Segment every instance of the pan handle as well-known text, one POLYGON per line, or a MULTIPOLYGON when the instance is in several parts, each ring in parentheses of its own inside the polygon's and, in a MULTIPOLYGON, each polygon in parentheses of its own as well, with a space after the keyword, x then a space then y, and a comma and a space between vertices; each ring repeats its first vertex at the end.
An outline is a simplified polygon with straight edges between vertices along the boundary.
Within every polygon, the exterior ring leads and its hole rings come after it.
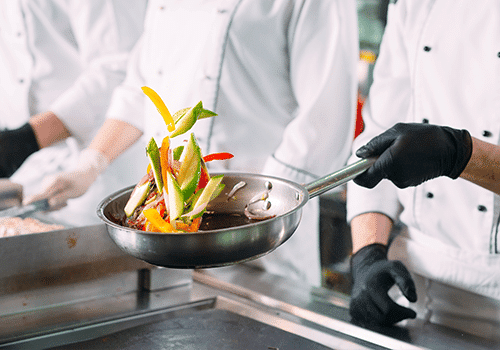
POLYGON ((309 197, 312 198, 320 195, 349 181, 365 171, 373 165, 377 158, 368 158, 366 159, 362 159, 339 170, 335 172, 320 178, 304 186, 309 193, 309 197))

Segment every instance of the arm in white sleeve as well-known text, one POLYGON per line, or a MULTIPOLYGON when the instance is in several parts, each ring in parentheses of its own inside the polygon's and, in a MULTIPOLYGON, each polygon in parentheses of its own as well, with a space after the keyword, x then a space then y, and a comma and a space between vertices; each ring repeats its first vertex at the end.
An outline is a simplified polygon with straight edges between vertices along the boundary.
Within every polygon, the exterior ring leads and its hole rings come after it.
POLYGON ((108 119, 99 130, 89 147, 81 152, 77 165, 72 171, 66 171, 48 177, 44 179, 43 188, 41 192, 25 200, 26 204, 40 199, 47 198, 51 209, 58 209, 64 207, 67 203, 68 199, 75 198, 84 195, 101 173, 105 171, 109 164, 139 139, 142 134, 140 130, 129 124, 118 120, 108 119))
MULTIPOLYGON (((366 129, 355 139, 352 150, 354 154, 357 149, 398 122, 406 120, 410 111, 411 83, 407 49, 403 35, 404 21, 404 7, 399 4, 389 6, 388 22, 374 72, 374 80, 362 113, 366 129)), ((395 221, 401 209, 397 196, 397 188, 387 180, 383 180, 375 188, 371 189, 361 187, 352 182, 348 182, 347 193, 347 217, 348 221, 361 214, 375 212, 383 214, 395 221)), ((357 157, 353 154, 349 162, 357 161, 357 157)))
POLYGON ((109 104, 114 88, 124 80, 129 53, 142 33, 146 5, 146 1, 90 0, 88 1, 75 1, 69 2, 67 10, 73 34, 77 43, 81 61, 84 68, 81 74, 70 88, 54 101, 50 108, 64 124, 74 137, 85 143, 90 142, 89 135, 93 135, 104 120, 104 116, 109 104))
POLYGON ((354 131, 357 85, 357 62, 359 57, 358 42, 358 32, 355 0, 320 1, 312 0, 304 3, 289 29, 289 37, 290 73, 293 89, 298 106, 296 115, 286 128, 280 144, 266 164, 264 171, 270 173, 276 173, 278 168, 283 172, 288 167, 291 173, 297 173, 295 181, 308 180, 327 174, 343 166, 349 154, 354 131))
MULTIPOLYGON (((51 209, 57 209, 66 205, 68 200, 83 195, 108 166, 112 162, 142 137, 143 107, 144 95, 140 89, 142 83, 135 60, 137 56, 132 54, 132 59, 129 63, 130 68, 127 75, 127 80, 115 89, 107 118, 88 147, 82 152, 76 168, 71 171, 57 174, 44 180, 43 191, 26 201, 30 202, 43 198, 48 198, 51 209), (122 118, 112 118, 113 114, 122 118)), ((140 47, 132 52, 140 52, 140 47)))

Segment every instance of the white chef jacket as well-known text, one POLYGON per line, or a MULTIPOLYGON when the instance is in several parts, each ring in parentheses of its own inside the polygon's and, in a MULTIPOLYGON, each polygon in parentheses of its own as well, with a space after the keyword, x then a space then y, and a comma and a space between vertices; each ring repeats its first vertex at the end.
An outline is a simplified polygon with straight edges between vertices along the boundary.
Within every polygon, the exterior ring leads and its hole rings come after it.
MULTIPOLYGON (((356 9, 355 1, 291 0, 221 0, 205 1, 195 0, 173 1, 151 1, 146 18, 145 31, 131 57, 125 82, 116 90, 107 117, 123 120, 144 130, 146 142, 152 135, 159 141, 168 134, 165 124, 152 103, 142 94, 140 87, 146 84, 158 92, 172 113, 182 108, 195 105, 200 99, 205 107, 218 113, 217 117, 198 121, 193 129, 204 154, 223 151, 231 152, 236 156, 229 161, 208 163, 212 170, 235 170, 270 174, 302 183, 306 183, 341 167, 347 159, 353 135, 356 95, 356 71, 358 52, 356 9)), ((301 225, 292 238, 274 252, 260 260, 268 271, 306 280, 315 286, 320 284, 319 233, 318 200, 311 200, 304 210, 301 225)))
MULTIPOLYGON (((124 80, 127 59, 130 51, 142 32, 146 1, 95 0, 81 1, 55 0, 10 0, 0 2, 0 128, 16 128, 27 122, 32 115, 51 110, 57 115, 74 137, 33 154, 10 179, 24 185, 24 194, 28 196, 41 190, 42 179, 47 175, 75 167, 80 148, 89 143, 98 127, 102 124, 113 88, 124 80)), ((120 160, 109 169, 106 182, 101 178, 82 198, 69 201, 68 207, 54 214, 61 222, 71 224, 87 224, 97 222, 96 207, 100 200, 113 191, 137 181, 137 177, 125 176, 118 178, 120 160)))
MULTIPOLYGON (((487 142, 498 144, 500 133, 500 79, 500 2, 493 0, 476 2, 464 0, 400 0, 389 8, 389 19, 374 72, 374 80, 363 114, 367 129, 356 139, 353 151, 397 122, 425 122, 469 130, 472 136, 487 142)), ((352 183, 348 185, 348 220, 364 212, 380 212, 396 220, 401 210, 400 220, 408 226, 408 231, 397 237, 390 249, 390 257, 403 261, 410 270, 423 277, 494 299, 500 299, 500 243, 498 239, 498 196, 464 180, 444 177, 425 182, 420 186, 399 190, 386 179, 373 189, 362 188, 352 183)))

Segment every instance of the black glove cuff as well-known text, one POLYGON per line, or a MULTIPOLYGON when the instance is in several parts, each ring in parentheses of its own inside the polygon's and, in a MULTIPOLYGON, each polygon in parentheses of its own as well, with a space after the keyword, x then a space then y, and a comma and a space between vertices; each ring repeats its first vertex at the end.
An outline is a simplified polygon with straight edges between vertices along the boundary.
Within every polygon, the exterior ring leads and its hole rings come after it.
POLYGON ((467 165, 471 157, 472 153, 472 138, 470 134, 467 130, 460 130, 454 129, 447 127, 442 128, 449 134, 450 138, 454 144, 456 149, 455 158, 452 164, 452 168, 448 171, 447 176, 453 179, 457 179, 463 171, 467 165))
POLYGON ((17 136, 19 139, 20 147, 20 151, 27 157, 40 149, 36 136, 33 129, 29 123, 23 124, 23 126, 16 130, 13 130, 13 132, 17 132, 17 136))
POLYGON ((359 269, 372 264, 377 261, 383 260, 387 260, 387 253, 388 249, 386 245, 375 243, 366 246, 357 251, 351 258, 350 262, 352 279, 355 280, 357 273, 359 269))
POLYGON ((0 132, 0 177, 9 177, 20 167, 26 158, 40 149, 34 132, 30 124, 26 123, 20 128, 12 130, 5 130, 0 132))

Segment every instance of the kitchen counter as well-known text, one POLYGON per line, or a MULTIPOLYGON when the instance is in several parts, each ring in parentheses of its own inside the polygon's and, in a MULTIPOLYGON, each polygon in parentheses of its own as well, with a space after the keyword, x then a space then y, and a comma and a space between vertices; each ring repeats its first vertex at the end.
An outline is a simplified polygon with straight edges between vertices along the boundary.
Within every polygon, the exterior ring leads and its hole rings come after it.
MULTIPOLYGON (((306 349, 483 349, 500 348, 500 342, 483 339, 419 321, 412 321, 403 327, 393 327, 368 330, 349 323, 348 309, 348 296, 323 288, 316 288, 275 276, 245 265, 203 270, 177 270, 157 268, 128 256, 118 250, 108 238, 102 225, 92 227, 68 230, 27 238, 11 239, 0 246, 10 250, 19 245, 30 252, 30 244, 41 246, 37 240, 46 240, 54 260, 39 252, 19 261, 12 262, 0 269, 0 349, 169 349, 306 349), (39 259, 44 259, 44 269, 35 265, 39 259)), ((0 248, 0 256, 3 260, 10 255, 0 248)))
POLYGON ((323 288, 311 287, 258 271, 250 270, 246 267, 239 266, 205 271, 195 276, 196 279, 210 284, 215 283, 222 289, 229 289, 234 293, 276 308, 283 311, 299 315, 303 318, 330 328, 357 339, 366 341, 372 346, 378 346, 390 349, 441 349, 445 350, 454 349, 500 349, 500 341, 482 338, 418 320, 407 320, 404 326, 380 327, 370 330, 351 324, 348 312, 349 296, 323 288), (242 269, 246 270, 243 274, 242 269))
POLYGON ((287 341, 294 345, 294 349, 453 349, 483 349, 498 348, 499 344, 436 326, 414 323, 402 328, 395 327, 373 331, 357 327, 348 322, 348 297, 320 288, 310 288, 243 266, 192 272, 193 281, 189 283, 156 291, 141 291, 65 304, 2 317, 0 323, 1 329, 9 328, 10 340, 3 338, 0 348, 13 349, 141 349, 145 350, 169 348, 166 344, 177 344, 176 349, 188 348, 198 342, 205 345, 196 348, 240 349, 239 345, 245 344, 248 349, 258 348, 267 342, 267 349, 286 348, 287 341), (262 338, 249 337, 256 332, 262 338), (165 342, 165 347, 160 347, 159 340, 165 342), (299 340, 305 344, 299 348, 299 340))

